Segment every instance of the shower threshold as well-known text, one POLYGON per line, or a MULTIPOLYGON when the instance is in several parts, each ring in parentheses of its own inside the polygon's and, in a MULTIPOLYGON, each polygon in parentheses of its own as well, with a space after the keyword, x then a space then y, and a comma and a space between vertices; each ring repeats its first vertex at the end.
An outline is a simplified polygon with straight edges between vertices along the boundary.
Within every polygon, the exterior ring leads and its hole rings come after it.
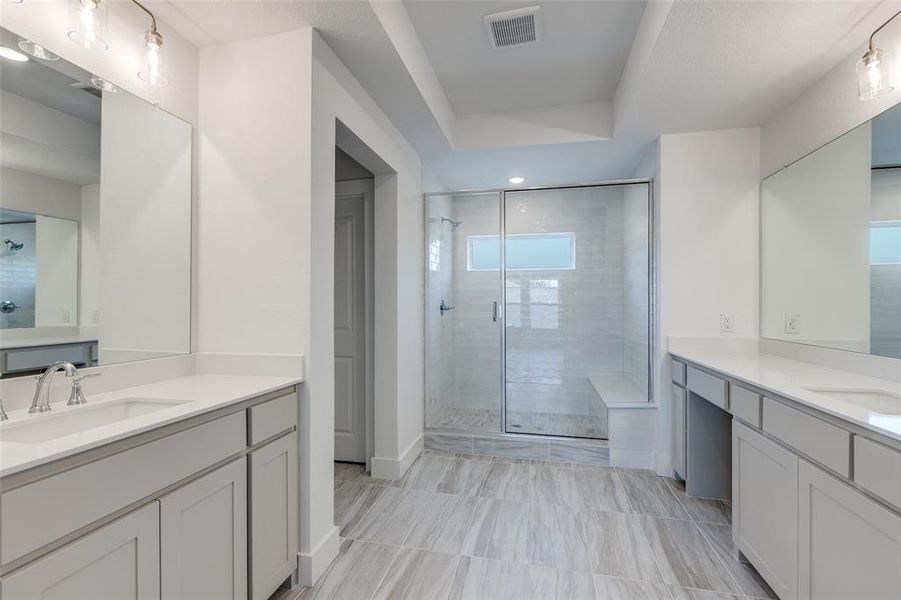
POLYGON ((426 428, 424 435, 424 449, 433 451, 463 455, 496 457, 501 458, 573 463, 608 466, 610 462, 610 450, 606 439, 577 438, 521 433, 476 433, 434 428, 426 428))

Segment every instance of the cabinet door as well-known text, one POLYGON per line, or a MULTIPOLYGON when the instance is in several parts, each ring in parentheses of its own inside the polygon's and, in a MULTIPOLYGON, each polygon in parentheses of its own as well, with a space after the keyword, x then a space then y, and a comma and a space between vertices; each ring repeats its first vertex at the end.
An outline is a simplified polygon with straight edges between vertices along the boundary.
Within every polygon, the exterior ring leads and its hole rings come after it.
POLYGON ((298 547, 298 535, 297 522, 298 512, 297 499, 298 495, 297 434, 293 433, 276 440, 250 453, 250 522, 249 533, 251 541, 250 576, 250 599, 255 600, 265 600, 295 569, 298 547))
POLYGON ((0 597, 9 600, 49 599, 140 600, 160 599, 159 503, 153 502, 119 519, 60 548, 0 580, 0 597))
POLYGON ((161 562, 162 596, 168 600, 220 600, 246 598, 247 581, 246 480, 246 462, 242 457, 165 496, 160 500, 161 562))
POLYGON ((673 413, 673 430, 672 434, 673 442, 672 456, 674 469, 677 474, 684 479, 686 475, 686 402, 685 404, 686 393, 684 389, 674 384, 671 386, 673 413))
POLYGON ((885 508, 837 479, 804 461, 800 461, 800 505, 799 592, 802 599, 831 599, 865 598, 876 600, 901 598, 901 516, 885 508))
POLYGON ((733 420, 732 433, 733 541, 782 600, 798 598, 798 458, 792 453, 753 430, 733 420))

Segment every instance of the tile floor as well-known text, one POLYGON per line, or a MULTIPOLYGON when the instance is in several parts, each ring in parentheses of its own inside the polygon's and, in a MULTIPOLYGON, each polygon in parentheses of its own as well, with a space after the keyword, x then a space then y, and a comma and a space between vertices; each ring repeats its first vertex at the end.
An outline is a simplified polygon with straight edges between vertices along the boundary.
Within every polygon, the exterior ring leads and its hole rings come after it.
POLYGON ((426 451, 401 481, 374 480, 359 465, 335 463, 335 514, 342 538, 340 555, 314 588, 280 592, 277 600, 460 599, 484 600, 507 599, 628 599, 703 600, 776 597, 751 566, 734 561, 731 555, 730 504, 689 498, 679 484, 646 471, 535 461, 449 455, 426 451))

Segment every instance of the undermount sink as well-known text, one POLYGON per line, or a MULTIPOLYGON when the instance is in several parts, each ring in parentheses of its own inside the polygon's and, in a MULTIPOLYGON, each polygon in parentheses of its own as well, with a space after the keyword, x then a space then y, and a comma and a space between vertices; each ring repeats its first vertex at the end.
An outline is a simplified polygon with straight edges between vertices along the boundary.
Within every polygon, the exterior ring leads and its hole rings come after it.
POLYGON ((141 416, 182 404, 185 401, 163 400, 144 398, 126 398, 94 406, 90 405, 68 409, 64 411, 33 416, 18 422, 9 421, 0 428, 0 441, 36 444, 46 442, 54 439, 141 416))
POLYGON ((851 388, 807 387, 806 390, 845 402, 873 412, 888 415, 901 416, 901 395, 879 390, 851 388))

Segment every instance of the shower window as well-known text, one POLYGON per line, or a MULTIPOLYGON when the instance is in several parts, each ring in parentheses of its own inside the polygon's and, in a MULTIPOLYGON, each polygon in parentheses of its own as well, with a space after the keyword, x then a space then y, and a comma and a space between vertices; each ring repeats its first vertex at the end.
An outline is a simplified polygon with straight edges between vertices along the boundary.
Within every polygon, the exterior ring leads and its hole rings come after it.
MULTIPOLYGON (((555 232, 554 233, 512 234, 506 236, 505 245, 505 256, 506 270, 575 270, 576 245, 574 232, 555 232)), ((499 235, 474 235, 467 238, 468 254, 468 271, 495 271, 500 269, 500 248, 499 235)))

